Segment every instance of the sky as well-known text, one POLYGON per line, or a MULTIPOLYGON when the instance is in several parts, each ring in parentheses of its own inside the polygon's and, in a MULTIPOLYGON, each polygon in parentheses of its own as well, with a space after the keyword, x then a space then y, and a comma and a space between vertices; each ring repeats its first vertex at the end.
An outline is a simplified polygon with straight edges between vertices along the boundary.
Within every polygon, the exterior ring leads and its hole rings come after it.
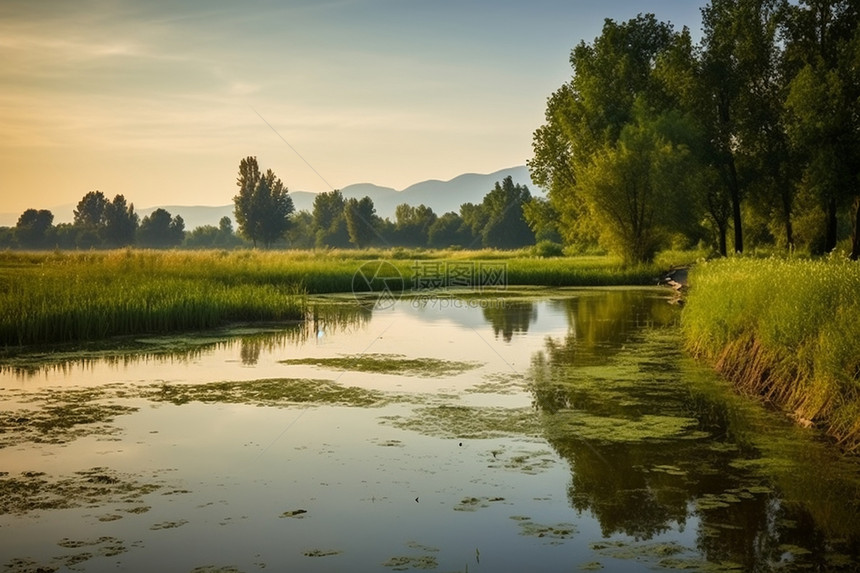
POLYGON ((700 0, 568 0, 287 0, 281 1, 169 0, 4 0, 0 5, 0 214, 77 203, 88 191, 101 190, 109 199, 121 193, 139 209, 159 205, 224 205, 232 202, 240 159, 255 155, 262 169, 271 168, 291 190, 320 192, 364 182, 400 189, 427 179, 449 180, 463 173, 488 173, 525 163, 531 156, 532 132, 543 123, 546 98, 570 77, 569 51, 581 41, 592 42, 607 17, 622 22, 646 11, 700 36, 700 0))

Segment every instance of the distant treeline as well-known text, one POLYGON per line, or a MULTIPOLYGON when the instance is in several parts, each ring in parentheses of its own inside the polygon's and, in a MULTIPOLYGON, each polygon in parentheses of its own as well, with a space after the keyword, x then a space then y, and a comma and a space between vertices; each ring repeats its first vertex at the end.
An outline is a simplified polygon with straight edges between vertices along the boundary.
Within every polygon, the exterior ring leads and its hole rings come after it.
MULTIPOLYGON (((464 203, 459 211, 438 215, 428 206, 402 204, 397 206, 394 221, 377 216, 371 198, 347 199, 337 190, 317 195, 311 211, 295 211, 287 189, 271 170, 261 173, 254 156, 241 160, 238 180, 239 194, 234 198, 236 230, 230 217, 222 217, 218 226, 206 225, 187 231, 182 217, 159 208, 142 219, 122 194, 110 200, 100 191, 88 192, 76 206, 73 223, 53 224, 54 215, 48 210, 28 209, 20 216, 16 227, 0 227, 0 248, 41 249, 77 249, 137 247, 148 248, 230 249, 240 247, 263 246, 267 248, 347 248, 384 247, 489 248, 514 249, 535 244, 535 233, 528 223, 530 210, 535 203, 528 189, 506 178, 489 191, 480 204, 464 203)), ((560 239, 557 235, 542 233, 541 239, 560 239)))

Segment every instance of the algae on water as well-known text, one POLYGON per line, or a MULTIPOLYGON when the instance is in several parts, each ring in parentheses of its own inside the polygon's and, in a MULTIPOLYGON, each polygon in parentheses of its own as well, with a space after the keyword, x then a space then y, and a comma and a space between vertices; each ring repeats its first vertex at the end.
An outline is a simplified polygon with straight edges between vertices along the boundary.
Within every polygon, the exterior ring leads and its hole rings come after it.
POLYGON ((431 358, 409 358, 403 355, 395 354, 359 354, 325 358, 301 358, 282 360, 281 364, 292 365, 309 365, 336 370, 368 372, 384 374, 394 374, 421 377, 436 377, 453 376, 480 367, 482 363, 474 362, 453 361, 431 358))

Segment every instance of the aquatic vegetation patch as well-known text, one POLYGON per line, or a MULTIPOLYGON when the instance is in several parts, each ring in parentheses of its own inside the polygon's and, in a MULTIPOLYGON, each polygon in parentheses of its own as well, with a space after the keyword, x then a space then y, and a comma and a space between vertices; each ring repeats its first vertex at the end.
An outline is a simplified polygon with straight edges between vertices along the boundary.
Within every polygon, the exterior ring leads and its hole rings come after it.
POLYGON ((527 537, 546 538, 555 541, 559 541, 569 539, 578 534, 578 530, 575 524, 569 523, 562 523, 554 525, 545 525, 534 522, 531 518, 520 516, 512 516, 511 519, 517 522, 520 528, 520 534, 527 537))
POLYGON ((438 568, 438 561, 436 557, 432 555, 425 555, 421 556, 396 556, 389 559, 381 565, 396 571, 405 571, 411 569, 428 570, 438 568))
POLYGON ((694 418, 676 416, 644 415, 637 418, 625 418, 596 415, 581 411, 563 411, 545 417, 547 434, 550 440, 572 436, 591 441, 612 443, 654 441, 686 439, 695 440, 709 437, 709 433, 696 430, 698 421, 694 418))
POLYGON ((511 373, 497 372, 484 375, 484 382, 475 385, 465 390, 466 393, 475 394, 484 394, 513 395, 522 392, 526 389, 526 379, 524 375, 517 373, 511 373))
POLYGON ((409 358, 403 355, 395 354, 358 354, 324 358, 315 358, 311 357, 283 360, 279 363, 290 365, 308 365, 342 371, 354 371, 422 377, 438 377, 453 376, 480 367, 483 363, 444 360, 433 358, 409 358))
POLYGON ((307 557, 327 557, 341 554, 343 552, 341 550, 321 549, 314 549, 303 552, 303 555, 307 557))
POLYGON ((151 385, 140 391, 142 396, 152 401, 169 403, 180 405, 195 401, 205 403, 226 403, 247 404, 263 406, 280 406, 294 404, 322 404, 361 407, 381 405, 385 400, 383 393, 354 387, 347 387, 330 380, 314 379, 274 378, 246 381, 229 381, 200 384, 171 384, 167 383, 151 385))
POLYGON ((24 472, 16 476, 0 475, 0 514, 26 515, 44 510, 65 509, 94 505, 121 504, 129 507, 128 511, 145 496, 161 488, 162 484, 140 482, 131 475, 122 474, 108 468, 97 467, 76 472, 70 477, 52 478, 41 472, 24 472))
POLYGON ((181 519, 177 521, 168 521, 157 523, 152 525, 149 529, 153 531, 168 529, 172 529, 180 527, 188 523, 188 521, 184 519, 181 519))
POLYGON ((502 408, 455 406, 444 405, 436 407, 416 408, 410 417, 394 416, 382 416, 381 421, 399 428, 411 430, 433 437, 469 439, 488 439, 516 435, 541 436, 543 427, 536 412, 530 408, 516 408, 508 409, 502 408))
POLYGON ((308 511, 304 509, 296 509, 294 510, 290 510, 286 511, 279 516, 282 518, 288 518, 286 517, 292 518, 303 519, 304 515, 308 513, 308 511))
POLYGON ((505 501, 503 497, 493 497, 492 498, 482 497, 478 498, 474 497, 465 497, 453 508, 455 511, 472 512, 479 510, 477 509, 488 508, 493 503, 505 501))
POLYGON ((55 390, 13 396, 19 401, 34 404, 34 408, 23 408, 0 413, 0 449, 27 442, 59 444, 68 442, 85 435, 110 435, 116 431, 110 424, 116 417, 137 411, 138 408, 103 402, 105 398, 110 397, 114 391, 113 386, 99 389, 55 390))
POLYGON ((499 468, 511 471, 515 471, 531 475, 536 475, 541 472, 545 471, 557 463, 557 458, 555 454, 548 450, 518 450, 514 452, 508 452, 504 449, 498 449, 488 452, 489 458, 488 468, 499 468))

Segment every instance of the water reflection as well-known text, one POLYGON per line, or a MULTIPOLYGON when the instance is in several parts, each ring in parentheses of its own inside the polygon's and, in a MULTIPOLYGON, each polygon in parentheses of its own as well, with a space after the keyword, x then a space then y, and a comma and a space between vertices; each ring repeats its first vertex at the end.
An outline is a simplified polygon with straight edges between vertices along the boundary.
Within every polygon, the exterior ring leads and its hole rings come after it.
POLYGON ((288 345, 295 346, 330 335, 362 328, 372 319, 372 311, 358 305, 318 302, 310 305, 306 320, 297 323, 258 325, 238 325, 233 327, 199 333, 183 333, 171 336, 123 338, 81 345, 53 346, 43 349, 8 349, 0 354, 0 374, 10 374, 20 379, 25 379, 52 374, 70 375, 74 372, 91 371, 97 366, 104 365, 120 370, 153 362, 163 363, 188 364, 216 351, 238 349, 241 363, 247 366, 256 365, 262 352, 271 351, 288 345))
POLYGON ((484 318, 492 327, 495 337, 501 336, 505 342, 510 342, 515 334, 524 334, 528 332, 529 325, 537 320, 537 308, 535 303, 531 301, 522 301, 510 300, 498 305, 487 305, 482 309, 484 318))
POLYGON ((841 464, 837 453, 808 434, 800 434, 777 413, 769 413, 721 385, 711 373, 694 364, 681 353, 677 330, 664 328, 677 321, 677 312, 664 301, 641 292, 629 291, 596 296, 581 296, 557 302, 570 319, 566 336, 546 338, 544 349, 533 356, 530 371, 532 397, 541 415, 546 439, 572 468, 568 499, 578 511, 591 512, 599 521, 603 535, 624 534, 643 541, 694 523, 698 551, 712 563, 734 563, 749 571, 768 570, 788 561, 825 569, 838 562, 855 562, 860 552, 860 494, 856 459, 841 464), (829 468, 824 480, 821 467, 829 468))

